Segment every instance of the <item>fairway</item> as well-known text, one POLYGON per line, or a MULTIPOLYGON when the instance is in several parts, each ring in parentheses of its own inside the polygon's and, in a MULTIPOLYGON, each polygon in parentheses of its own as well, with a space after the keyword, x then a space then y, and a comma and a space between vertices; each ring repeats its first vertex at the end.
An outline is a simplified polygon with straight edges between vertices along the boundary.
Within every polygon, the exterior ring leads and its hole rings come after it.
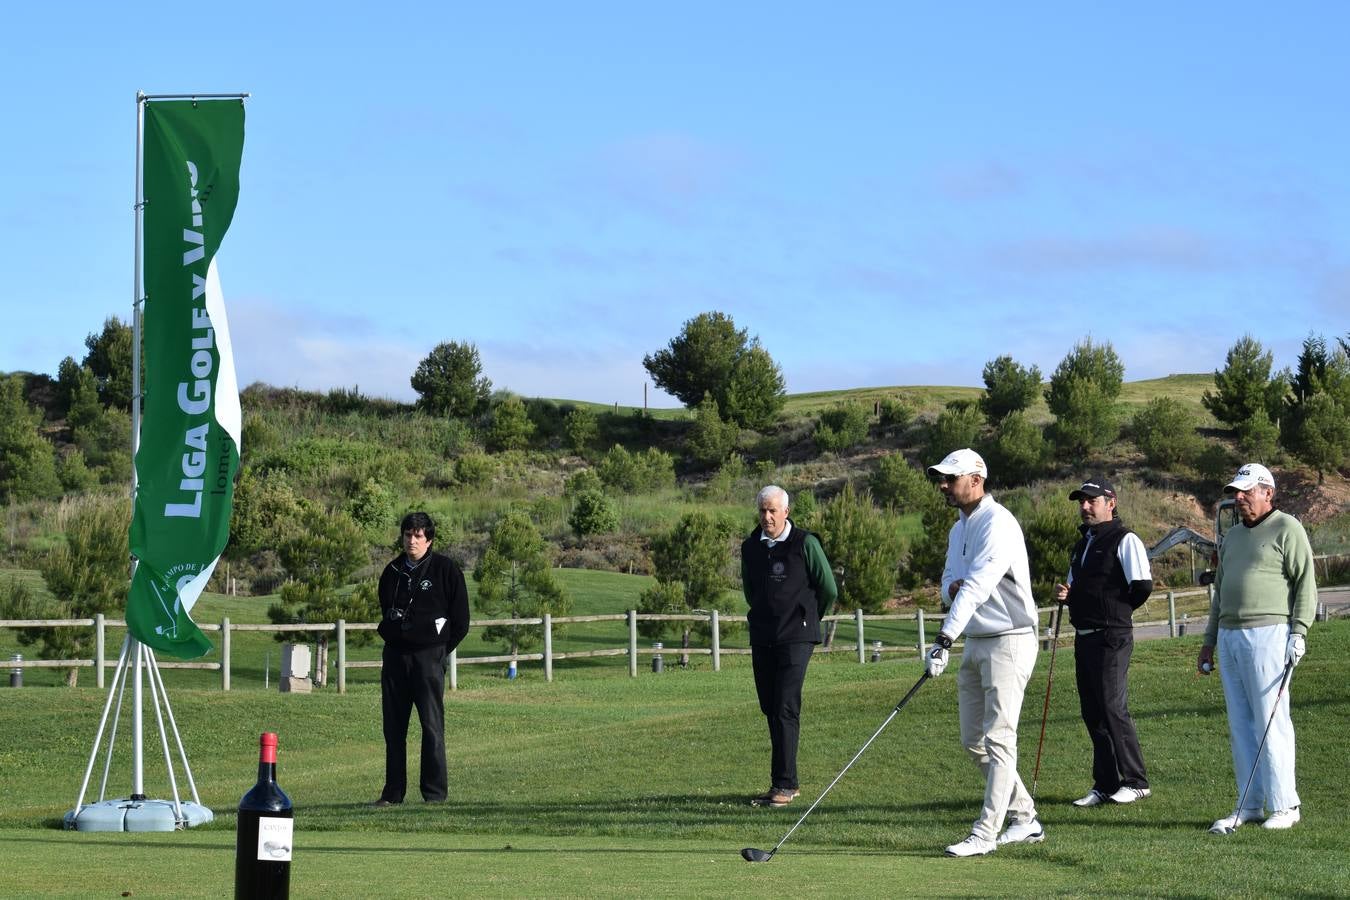
MULTIPOLYGON (((446 700, 452 800, 373 811, 383 763, 376 687, 361 684, 345 695, 183 689, 173 699, 203 799, 218 815, 211 825, 173 834, 82 834, 59 831, 59 818, 72 803, 104 698, 90 687, 0 690, 0 794, 7 800, 0 812, 0 897, 221 897, 232 891, 234 805, 252 782, 258 732, 280 733, 278 779, 296 803, 296 847, 291 886, 295 897, 600 896, 1215 896, 1334 895, 1343 893, 1345 843, 1338 816, 1344 794, 1342 737, 1350 712, 1343 662, 1350 654, 1350 621, 1316 625, 1293 688, 1304 821, 1288 833, 1248 826, 1226 839, 1204 833, 1212 819, 1231 810, 1235 800, 1219 680, 1193 675, 1196 638, 1144 642, 1137 648, 1131 699, 1156 795, 1134 806, 1078 810, 1068 804, 1087 787, 1089 750, 1078 716, 1070 650, 1060 654, 1037 798, 1048 840, 972 860, 946 860, 941 847, 963 836, 976 812, 983 781, 958 748, 954 677, 928 682, 769 863, 748 864, 739 857, 741 847, 772 848, 883 720, 920 673, 913 657, 860 666, 842 655, 813 661, 806 685, 801 755, 803 797, 787 809, 755 809, 745 802, 766 783, 768 742, 754 699, 748 662, 735 656, 716 674, 705 660, 632 679, 606 669, 563 670, 553 684, 528 671, 518 680, 476 676, 446 700)), ((1042 654, 1022 711, 1020 769, 1030 782, 1049 655, 1042 654)), ((147 751, 146 777, 152 796, 164 794, 160 757, 147 751)), ((125 794, 126 751, 114 763, 114 796, 125 794)))

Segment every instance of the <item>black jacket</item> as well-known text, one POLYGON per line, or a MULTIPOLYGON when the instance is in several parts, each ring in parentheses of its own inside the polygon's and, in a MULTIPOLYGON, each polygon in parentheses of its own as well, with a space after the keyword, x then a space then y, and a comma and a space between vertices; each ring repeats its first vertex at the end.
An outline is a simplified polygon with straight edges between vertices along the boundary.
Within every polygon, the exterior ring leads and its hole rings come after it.
POLYGON ((447 556, 429 551, 411 570, 405 567, 405 555, 400 555, 383 570, 378 583, 378 595, 381 611, 378 632, 388 645, 409 649, 444 644, 448 654, 463 640, 469 628, 469 611, 465 577, 459 566, 447 556), (440 629, 436 627, 436 619, 444 619, 440 629))
POLYGON ((1073 549, 1071 557, 1072 582, 1069 589, 1068 604, 1072 624, 1079 629, 1114 627, 1131 628, 1133 611, 1147 599, 1152 587, 1152 581, 1127 582, 1118 554, 1120 544, 1131 532, 1118 517, 1107 523, 1096 526, 1089 547, 1087 526, 1080 526, 1081 537, 1073 549))
POLYGON ((745 592, 749 607, 747 619, 751 646, 762 646, 799 642, 821 643, 821 609, 807 569, 806 550, 807 531, 794 525, 787 539, 768 547, 758 528, 743 542, 741 550, 745 592))

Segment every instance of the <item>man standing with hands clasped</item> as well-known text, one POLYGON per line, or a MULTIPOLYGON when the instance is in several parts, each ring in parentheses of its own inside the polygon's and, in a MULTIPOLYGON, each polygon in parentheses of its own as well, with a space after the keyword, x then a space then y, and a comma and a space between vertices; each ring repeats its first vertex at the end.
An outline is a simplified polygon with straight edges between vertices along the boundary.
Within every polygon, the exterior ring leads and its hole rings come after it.
POLYGON ((1146 601, 1152 590, 1151 569, 1143 542, 1120 520, 1114 485, 1098 475, 1083 482, 1068 498, 1079 503, 1082 536, 1072 550, 1067 584, 1056 584, 1056 601, 1067 604, 1075 634, 1074 654, 1081 715, 1093 745, 1093 785, 1086 795, 1074 801, 1074 806, 1091 807, 1107 802, 1130 803, 1151 795, 1135 726, 1129 712, 1127 674, 1133 647, 1133 612, 1146 601))
POLYGON ((1242 466, 1224 491, 1234 495, 1241 524, 1228 530, 1221 544, 1207 628, 1196 666, 1203 675, 1213 670, 1216 646, 1228 717, 1239 804, 1232 813, 1214 822, 1210 833, 1229 834, 1245 823, 1260 820, 1267 809, 1271 812, 1262 823, 1265 829, 1289 829, 1301 819, 1300 802, 1295 785, 1295 737, 1291 718, 1288 686, 1306 648, 1305 635, 1316 610, 1317 596, 1311 548, 1303 527, 1294 517, 1274 509, 1275 481, 1266 466, 1253 463, 1242 466), (1257 761, 1264 734, 1265 747, 1257 761))
POLYGON ((1032 596, 1027 552, 1021 528, 1014 516, 984 491, 989 471, 979 453, 961 448, 929 468, 948 504, 959 509, 958 519, 950 531, 942 587, 943 603, 950 609, 926 658, 927 675, 937 678, 946 668, 951 643, 965 633, 965 649, 957 677, 961 742, 986 779, 983 807, 968 837, 945 848, 947 856, 966 857, 988 854, 1002 844, 1043 842, 1045 836, 1030 795, 1017 773, 1017 730, 1025 689, 1037 657, 1037 612, 1032 596), (1012 820, 1005 831, 998 833, 1006 817, 1012 820))

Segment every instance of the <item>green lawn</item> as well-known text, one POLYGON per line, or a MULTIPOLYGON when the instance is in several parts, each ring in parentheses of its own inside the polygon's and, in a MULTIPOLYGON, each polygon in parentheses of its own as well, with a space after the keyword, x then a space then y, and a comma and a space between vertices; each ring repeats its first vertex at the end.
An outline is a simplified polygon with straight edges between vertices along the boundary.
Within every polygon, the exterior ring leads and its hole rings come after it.
MULTIPOLYGON (((529 670, 517 681, 467 670, 447 705, 453 798, 445 805, 368 809, 380 786, 382 758, 377 687, 357 684, 347 695, 176 689, 173 704, 205 803, 217 811, 215 823, 180 834, 124 835, 63 833, 56 824, 74 800, 104 697, 91 687, 0 689, 0 846, 0 896, 220 897, 230 891, 234 804, 252 782, 258 732, 280 732, 280 780, 297 804, 294 896, 872 896, 895 895, 1331 896, 1344 894, 1344 731, 1350 712, 1345 666, 1350 654, 1350 621, 1316 625, 1293 685, 1304 821, 1290 832, 1268 833, 1251 826, 1223 839, 1204 830, 1236 804, 1219 680, 1193 674, 1197 637, 1140 643, 1133 670, 1132 702, 1156 795, 1134 806, 1079 810, 1068 804, 1089 786, 1089 747, 1078 718, 1070 652, 1059 653, 1038 794, 1048 841, 975 860, 944 860, 940 848, 964 835, 980 801, 982 781, 958 747, 954 677, 927 683, 769 864, 747 865, 737 855, 742 846, 772 847, 883 720, 920 673, 912 656, 860 667, 847 655, 816 658, 807 681, 801 754, 803 798, 784 810, 751 809, 744 800, 766 786, 768 745, 745 657, 729 658, 720 674, 703 667, 630 677, 600 668, 562 668, 551 685, 529 670)), ((1030 779, 1049 659, 1043 653, 1023 707, 1021 769, 1030 779)), ((148 753, 145 778, 153 795, 166 792, 158 753, 148 753)), ((114 762, 114 797, 127 792, 125 750, 114 762)))

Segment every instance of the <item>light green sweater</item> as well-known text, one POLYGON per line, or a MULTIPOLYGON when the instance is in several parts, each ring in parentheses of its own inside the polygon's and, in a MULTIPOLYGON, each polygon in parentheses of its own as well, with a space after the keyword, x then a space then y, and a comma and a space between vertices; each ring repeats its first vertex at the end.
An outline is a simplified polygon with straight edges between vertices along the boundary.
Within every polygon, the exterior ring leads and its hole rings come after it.
POLYGON ((1306 634, 1316 610, 1317 596, 1311 547, 1301 523, 1292 516, 1276 510, 1252 528, 1240 523, 1225 534, 1222 542, 1205 640, 1206 645, 1215 646, 1219 628, 1252 628, 1288 622, 1293 633, 1306 634))

